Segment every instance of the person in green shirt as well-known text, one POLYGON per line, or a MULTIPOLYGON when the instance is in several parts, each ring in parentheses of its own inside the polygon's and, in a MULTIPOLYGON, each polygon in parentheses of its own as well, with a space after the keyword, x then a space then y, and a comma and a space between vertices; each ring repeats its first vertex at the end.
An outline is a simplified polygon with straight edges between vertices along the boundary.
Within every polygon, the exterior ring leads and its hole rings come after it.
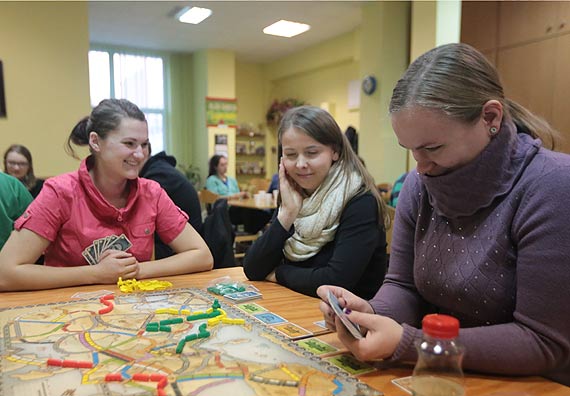
POLYGON ((32 201, 32 197, 30 193, 22 183, 16 178, 4 173, 0 173, 0 250, 1 250, 13 229, 13 223, 26 209, 32 201))

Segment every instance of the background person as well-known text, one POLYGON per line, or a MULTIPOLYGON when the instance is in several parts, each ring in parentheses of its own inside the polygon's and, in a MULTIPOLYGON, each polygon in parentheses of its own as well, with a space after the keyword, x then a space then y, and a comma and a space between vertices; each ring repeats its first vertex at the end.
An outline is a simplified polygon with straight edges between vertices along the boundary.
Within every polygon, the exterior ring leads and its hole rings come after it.
POLYGON ((245 191, 240 191, 238 184, 236 179, 229 176, 227 174, 228 161, 226 157, 221 155, 213 155, 209 162, 209 172, 205 187, 214 193, 229 199, 247 198, 249 194, 245 191))
POLYGON ((1 250, 13 229, 13 223, 25 210, 32 201, 32 197, 29 192, 20 181, 9 175, 0 172, 0 250, 1 250))
POLYGON ((279 170, 280 206, 270 226, 247 252, 244 261, 244 271, 249 279, 275 281, 298 292, 314 296, 318 287, 324 284, 333 284, 345 287, 366 298, 372 297, 382 282, 386 268, 386 239, 383 204, 372 178, 350 146, 337 124, 329 113, 317 107, 303 106, 289 110, 282 119, 278 132, 279 148, 282 155, 279 170))
POLYGON ((351 312, 349 318, 368 330, 363 340, 352 339, 331 315, 330 307, 323 301, 321 307, 329 326, 337 328, 340 339, 360 360, 379 359, 414 361, 417 357, 414 343, 421 338, 421 319, 427 313, 443 313, 457 317, 461 324, 459 342, 465 346, 464 369, 506 375, 543 375, 570 386, 570 313, 565 302, 570 301, 570 209, 567 203, 570 196, 570 156, 544 149, 542 141, 551 146, 554 132, 545 122, 505 96, 497 72, 481 53, 466 44, 449 44, 430 50, 415 60, 395 86, 390 106, 392 124, 400 145, 412 151, 418 167, 407 176, 397 204, 388 275, 376 296, 368 302, 340 288, 327 286, 319 289, 319 296, 324 299, 328 289, 332 291, 351 312))
POLYGON ((24 184, 34 199, 39 194, 45 180, 36 178, 34 174, 33 163, 31 153, 24 145, 14 144, 7 149, 4 155, 4 171, 8 174, 14 176, 24 184))
MULTIPOLYGON (((148 158, 141 170, 139 176, 148 179, 156 181, 166 192, 175 205, 185 212, 190 217, 188 221, 197 232, 202 236, 202 219, 200 202, 196 190, 192 184, 176 167, 177 162, 175 157, 167 154, 163 151, 148 158)), ((155 233, 155 259, 161 259, 173 255, 174 251, 166 244, 160 240, 159 236, 155 233)), ((149 143, 149 156, 151 149, 149 143)))
MULTIPOLYGON (((249 197, 248 192, 240 190, 236 179, 227 175, 227 166, 228 162, 226 156, 214 155, 209 162, 209 175, 206 181, 206 188, 224 198, 230 199, 240 199, 249 197)), ((244 229, 247 233, 256 234, 267 224, 271 217, 271 213, 263 210, 253 209, 240 207, 230 206, 229 212, 231 223, 237 226, 243 224, 244 229)))
POLYGON ((212 269, 212 256, 205 243, 199 235, 187 222, 187 217, 172 201, 158 183, 137 177, 148 155, 148 129, 145 117, 138 107, 125 99, 106 99, 94 108, 90 116, 84 118, 74 127, 68 141, 68 149, 74 154, 71 144, 88 145, 91 155, 82 161, 78 171, 51 178, 47 180, 41 193, 15 223, 15 229, 0 253, 0 290, 25 290, 64 287, 83 284, 114 283, 120 278, 151 278, 212 269), (133 246, 96 252, 96 242, 106 237, 124 234, 133 246), (161 260, 151 261, 155 231, 177 254, 161 260), (32 265, 45 250, 45 262, 43 266, 32 265))

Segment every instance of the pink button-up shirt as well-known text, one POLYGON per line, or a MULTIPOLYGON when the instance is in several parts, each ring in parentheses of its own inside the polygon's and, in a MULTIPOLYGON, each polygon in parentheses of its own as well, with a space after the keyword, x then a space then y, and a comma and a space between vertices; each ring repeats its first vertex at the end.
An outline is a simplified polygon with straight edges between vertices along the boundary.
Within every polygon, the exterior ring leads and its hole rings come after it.
POLYGON ((125 234, 132 244, 128 252, 132 253, 139 262, 151 260, 154 243, 153 235, 156 231, 162 241, 168 244, 178 236, 187 224, 188 216, 175 205, 158 183, 142 178, 130 181, 130 191, 126 206, 118 209, 109 203, 95 186, 88 172, 87 162, 91 163, 90 157, 82 161, 78 171, 61 175, 47 180, 40 194, 14 224, 16 230, 27 228, 51 242, 45 253, 44 265, 53 266, 79 266, 88 264, 81 252, 96 240, 108 236, 125 234))

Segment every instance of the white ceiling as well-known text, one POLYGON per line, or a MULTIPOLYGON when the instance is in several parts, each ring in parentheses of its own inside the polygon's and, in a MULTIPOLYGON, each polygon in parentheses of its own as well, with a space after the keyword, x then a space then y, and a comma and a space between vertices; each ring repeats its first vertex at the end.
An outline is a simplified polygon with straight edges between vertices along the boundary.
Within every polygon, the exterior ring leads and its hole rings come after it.
POLYGON ((267 63, 355 29, 361 22, 361 1, 200 1, 196 2, 182 1, 91 1, 89 5, 89 27, 91 43, 178 52, 191 52, 202 49, 220 49, 234 51, 238 60, 257 63, 267 63), (289 39, 262 34, 263 28, 281 19, 310 24, 312 28, 307 32, 289 39), (178 9, 187 5, 195 5, 212 9, 213 14, 199 25, 184 24, 175 20, 172 16, 178 9))

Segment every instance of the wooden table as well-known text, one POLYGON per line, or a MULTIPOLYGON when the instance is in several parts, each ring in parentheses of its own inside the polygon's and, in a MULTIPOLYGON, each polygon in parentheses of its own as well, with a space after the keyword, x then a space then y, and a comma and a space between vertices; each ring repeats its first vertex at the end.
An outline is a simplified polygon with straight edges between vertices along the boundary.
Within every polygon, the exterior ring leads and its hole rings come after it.
MULTIPOLYGON (((254 285, 263 294, 263 298, 255 301, 269 310, 300 326, 318 334, 319 338, 337 347, 344 349, 334 333, 330 333, 313 324, 323 318, 318 308, 318 299, 300 294, 273 283, 267 282, 252 282, 247 280, 241 267, 235 267, 194 274, 163 278, 173 283, 173 288, 188 288, 192 287, 205 288, 212 280, 225 276, 230 276, 232 280, 254 285)), ((510 378, 466 374, 467 396, 476 396, 481 395, 496 396, 570 396, 570 388, 564 386, 539 377, 510 378)), ((94 285, 41 291, 21 292, 8 292, 0 293, 0 308, 5 308, 42 303, 69 301, 72 295, 78 292, 84 292, 104 290, 120 293, 116 285, 94 285)), ((359 379, 388 396, 406 396, 405 392, 401 390, 390 382, 392 379, 410 375, 413 367, 404 365, 389 365, 378 362, 374 365, 380 369, 376 371, 359 377, 359 379)))
POLYGON ((233 206, 247 208, 252 209, 265 210, 270 209, 274 209, 277 207, 273 199, 270 204, 257 204, 254 198, 250 197, 251 198, 239 199, 228 199, 228 205, 233 206))

